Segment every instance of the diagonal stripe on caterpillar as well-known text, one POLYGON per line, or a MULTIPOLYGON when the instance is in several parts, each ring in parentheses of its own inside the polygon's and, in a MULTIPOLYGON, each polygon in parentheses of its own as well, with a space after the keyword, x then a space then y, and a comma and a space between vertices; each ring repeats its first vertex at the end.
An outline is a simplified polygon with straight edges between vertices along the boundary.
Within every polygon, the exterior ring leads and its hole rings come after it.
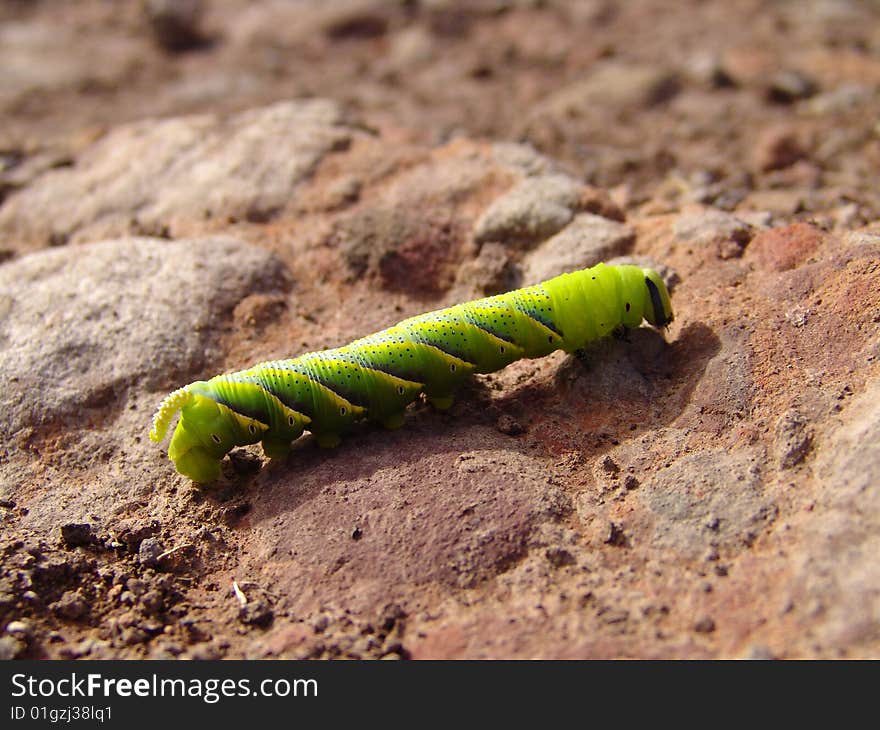
POLYGON ((356 421, 366 418, 393 429, 403 425, 405 408, 422 394, 439 410, 450 408, 456 388, 471 374, 497 371, 517 359, 543 357, 558 349, 572 352, 623 327, 638 327, 643 321, 662 329, 674 319, 667 288, 657 271, 629 265, 600 265, 562 275, 536 285, 417 316, 340 348, 260 364, 248 369, 192 383, 173 392, 162 402, 154 418, 150 439, 161 442, 178 410, 181 414, 167 452, 179 472, 197 482, 210 482, 219 476, 221 459, 234 447, 260 442, 269 458, 285 457, 292 442, 308 428, 321 446, 335 446, 356 421))

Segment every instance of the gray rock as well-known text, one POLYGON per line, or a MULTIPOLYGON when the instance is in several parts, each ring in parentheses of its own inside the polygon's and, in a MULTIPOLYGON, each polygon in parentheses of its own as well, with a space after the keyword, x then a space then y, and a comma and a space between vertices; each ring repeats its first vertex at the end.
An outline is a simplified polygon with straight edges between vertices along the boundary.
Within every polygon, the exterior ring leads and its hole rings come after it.
POLYGON ((588 213, 581 213, 564 229, 528 254, 523 263, 523 285, 535 284, 563 273, 585 268, 626 252, 635 243, 635 232, 630 226, 588 213))
POLYGON ((403 29, 398 32, 390 39, 386 63, 389 69, 399 72, 409 71, 414 67, 430 62, 436 56, 437 50, 435 40, 426 28, 419 26, 411 26, 403 29))
POLYGON ((327 188, 325 207, 329 211, 355 202, 360 198, 363 182, 357 177, 348 175, 341 177, 327 188))
POLYGON ((782 124, 775 126, 770 126, 764 129, 757 135, 753 148, 753 164, 758 171, 763 172, 785 169, 800 160, 808 157, 808 152, 796 128, 786 124, 782 124))
POLYGON ((880 235, 864 231, 853 231, 848 233, 843 237, 847 245, 854 247, 880 247, 880 235))
POLYGON ((23 620, 12 620, 6 625, 5 632, 9 635, 14 636, 26 642, 33 634, 33 629, 29 621, 23 620))
POLYGON ((748 660, 773 660, 777 658, 772 649, 764 644, 754 644, 749 647, 743 657, 748 660))
POLYGON ((92 525, 88 523, 69 523, 61 526, 60 531, 62 543, 69 548, 87 545, 95 541, 92 525))
POLYGON ((765 229, 771 227, 774 223, 774 214, 769 211, 756 210, 752 211, 742 211, 738 216, 742 221, 755 229, 765 229))
POLYGON ((497 420, 495 425, 496 429, 502 433, 512 436, 520 435, 526 431, 525 427, 517 420, 508 414, 502 414, 497 420))
POLYGON ((49 15, 44 21, 38 17, 18 21, 6 16, 0 28, 0 66, 4 71, 0 80, 0 105, 14 104, 17 97, 30 92, 68 88, 78 84, 93 83, 112 88, 124 79, 138 58, 143 58, 142 47, 117 33, 91 32, 80 23, 60 23, 49 15))
POLYGON ((682 559, 696 560, 712 546, 737 551, 750 544, 775 519, 777 508, 763 489, 757 465, 759 458, 755 452, 730 452, 718 449, 692 453, 678 460, 646 481, 635 494, 656 516, 652 541, 654 545, 675 551, 682 559))
POLYGON ((676 74, 658 66, 628 65, 612 62, 597 65, 589 76, 566 85, 535 106, 518 131, 518 138, 530 140, 539 145, 549 144, 573 123, 585 129, 600 129, 609 122, 609 109, 620 118, 663 104, 678 94, 681 84, 676 74))
POLYGON ((208 115, 144 121, 120 127, 87 149, 72 167, 50 171, 23 190, 11 196, 0 209, 0 240, 48 242, 80 241, 133 232, 174 232, 176 224, 187 224, 213 217, 264 221, 292 200, 296 186, 304 180, 327 152, 347 146, 355 131, 345 125, 340 107, 326 100, 280 102, 268 107, 246 111, 226 119, 208 115))
POLYGON ((141 542, 138 552, 138 559, 140 563, 146 567, 157 568, 159 556, 162 554, 162 548, 159 542, 156 538, 147 538, 141 542))
POLYGON ((684 69, 691 79, 715 88, 721 88, 735 86, 735 82, 725 67, 723 61, 715 51, 702 51, 689 58, 684 69))
POLYGON ((78 424, 87 409, 111 405, 135 382, 148 389, 163 388, 183 375, 200 369, 212 355, 212 324, 249 292, 285 287, 284 267, 275 256, 225 237, 168 242, 151 239, 124 239, 37 253, 0 266, 0 407, 4 415, 0 430, 5 437, 25 427, 67 420, 70 427, 78 424))
POLYGON ((359 39, 381 37, 387 32, 390 19, 386 14, 389 9, 386 3, 378 2, 374 0, 351 0, 343 3, 328 3, 324 9, 321 24, 324 32, 330 39, 337 40, 355 38, 359 39))
POLYGON ((79 620, 89 614, 90 608, 88 603, 85 598, 76 591, 69 590, 64 592, 59 600, 49 605, 49 607, 57 616, 71 620, 79 620))
POLYGON ((559 231, 570 222, 580 201, 582 186, 574 179, 561 175, 542 175, 524 179, 505 194, 493 202, 477 222, 474 231, 475 240, 479 243, 495 241, 507 244, 518 244, 527 246, 541 241, 559 231))
POLYGON ((679 216, 673 224, 673 232, 677 240, 702 246, 716 245, 721 258, 730 258, 740 255, 753 236, 753 229, 750 224, 733 215, 711 208, 699 211, 686 213, 679 216))

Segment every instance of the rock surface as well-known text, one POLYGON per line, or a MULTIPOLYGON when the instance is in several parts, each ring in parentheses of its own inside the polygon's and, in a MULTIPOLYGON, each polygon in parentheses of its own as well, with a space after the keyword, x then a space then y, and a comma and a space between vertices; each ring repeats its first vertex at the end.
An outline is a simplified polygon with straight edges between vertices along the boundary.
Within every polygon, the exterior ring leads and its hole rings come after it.
POLYGON ((5 3, 0 9, 0 380, 0 656, 7 658, 848 658, 880 656, 878 551, 880 403, 880 205, 875 180, 878 60, 867 50, 879 11, 869 4, 771 5, 755 15, 731 3, 381 3, 193 3, 176 21, 187 42, 162 35, 141 4, 5 3), (652 262, 674 287, 675 320, 663 334, 644 327, 570 355, 520 361, 468 384, 445 414, 417 403, 398 432, 360 426, 334 451, 321 450, 306 436, 285 462, 268 464, 255 447, 234 451, 217 483, 199 488, 177 474, 161 448, 146 438, 154 408, 169 389, 228 369, 341 344, 415 314, 595 263, 599 259, 652 262))
POLYGON ((844 421, 833 430, 817 456, 816 471, 818 482, 816 496, 823 504, 824 520, 802 524, 801 546, 793 579, 797 617, 807 631, 811 650, 841 654, 841 647, 857 647, 857 651, 868 653, 874 641, 873 635, 880 606, 880 581, 872 563, 878 547, 878 516, 880 510, 880 389, 876 380, 868 390, 846 408, 844 421))
POLYGON ((345 126, 339 106, 324 100, 304 102, 282 102, 267 108, 246 111, 227 119, 204 116, 136 123, 113 131, 86 150, 75 167, 49 171, 38 182, 15 195, 0 211, 0 232, 11 247, 26 241, 41 245, 90 240, 103 236, 145 232, 166 237, 178 236, 187 222, 216 218, 268 221, 292 200, 297 185, 310 174, 325 153, 349 145, 355 130, 345 126))
POLYGON ((227 238, 168 241, 142 238, 109 241, 36 253, 0 268, 0 288, 3 292, 3 346, 0 352, 0 406, 5 414, 1 434, 6 438, 26 427, 43 427, 52 422, 70 429, 85 409, 98 409, 117 402, 133 383, 154 391, 177 376, 199 371, 211 360, 211 335, 217 324, 246 293, 285 286, 284 265, 269 253, 227 238))
POLYGON ((561 230, 572 220, 581 196, 581 189, 575 180, 561 175, 527 177, 492 204, 477 222, 473 237, 479 244, 492 241, 529 246, 546 238, 561 230))

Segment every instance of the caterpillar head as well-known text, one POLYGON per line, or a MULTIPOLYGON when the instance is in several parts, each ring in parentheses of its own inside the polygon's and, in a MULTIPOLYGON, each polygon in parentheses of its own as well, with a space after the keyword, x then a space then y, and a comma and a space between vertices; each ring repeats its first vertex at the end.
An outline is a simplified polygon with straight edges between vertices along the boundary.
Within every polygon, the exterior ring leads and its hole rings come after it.
POLYGON ((173 461, 178 472, 200 483, 212 481, 219 477, 221 460, 233 447, 255 443, 261 439, 268 426, 254 419, 240 415, 221 403, 206 395, 196 392, 200 383, 195 383, 168 395, 156 415, 150 437, 153 441, 162 441, 171 419, 179 408, 181 415, 169 445, 168 456, 173 461))
POLYGON ((644 309, 644 318, 655 327, 663 328, 669 325, 674 318, 669 292, 660 274, 652 269, 643 269, 646 292, 646 299, 644 309))

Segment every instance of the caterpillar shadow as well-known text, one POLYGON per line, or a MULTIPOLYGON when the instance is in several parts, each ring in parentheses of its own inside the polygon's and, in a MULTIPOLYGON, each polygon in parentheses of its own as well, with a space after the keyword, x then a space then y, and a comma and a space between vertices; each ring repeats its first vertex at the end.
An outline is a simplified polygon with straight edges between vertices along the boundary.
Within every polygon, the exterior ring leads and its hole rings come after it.
POLYGON ((683 329, 676 340, 669 343, 654 329, 642 328, 631 332, 628 341, 609 339, 596 342, 584 352, 566 359, 550 378, 538 379, 501 399, 499 406, 514 419, 528 419, 530 434, 542 442, 549 453, 574 450, 590 455, 606 447, 663 427, 676 420, 688 402, 707 365, 722 347, 716 334, 703 323, 691 323, 683 329))

